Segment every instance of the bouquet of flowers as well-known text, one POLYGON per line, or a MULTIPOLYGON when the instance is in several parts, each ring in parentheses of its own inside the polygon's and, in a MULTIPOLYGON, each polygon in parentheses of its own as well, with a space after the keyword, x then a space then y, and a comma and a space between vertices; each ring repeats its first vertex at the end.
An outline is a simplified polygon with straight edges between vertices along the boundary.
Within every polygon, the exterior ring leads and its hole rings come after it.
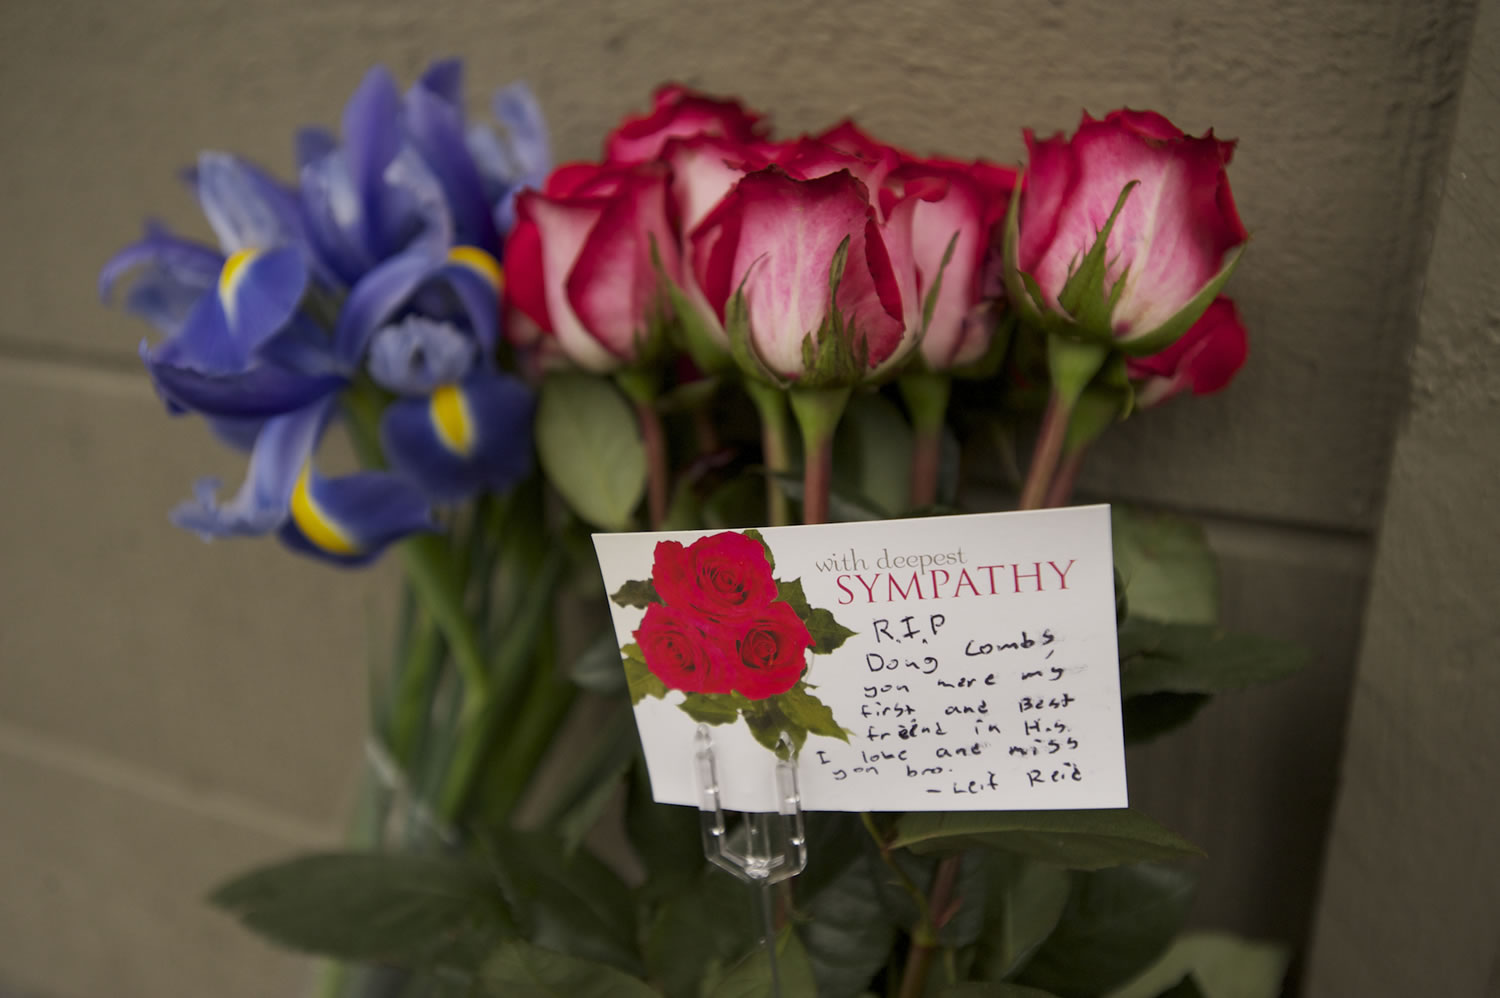
MULTIPOLYGON (((203 480, 171 519, 207 538, 276 534, 292 551, 348 568, 399 550, 406 578, 390 649, 373 675, 368 768, 346 851, 299 857, 224 884, 213 901, 277 943, 337 959, 321 983, 327 995, 806 995, 1213 996, 1224 967, 1255 967, 1261 994, 1276 993, 1285 957, 1217 936, 1179 935, 1192 889, 1191 845, 1134 810, 808 815, 810 867, 780 895, 769 932, 744 917, 739 885, 704 862, 693 811, 652 803, 629 704, 680 690, 682 710, 709 724, 745 724, 768 748, 844 733, 804 678, 808 656, 832 652, 851 632, 782 575, 756 526, 946 513, 1009 500, 1024 510, 1067 503, 1086 450, 1115 422, 1180 395, 1222 389, 1246 359, 1246 332, 1223 289, 1247 241, 1226 180, 1234 143, 1186 135, 1158 113, 1119 110, 1047 139, 1027 133, 1024 167, 911 154, 843 122, 819 134, 773 140, 765 118, 740 104, 669 84, 605 138, 602 159, 554 168, 540 106, 521 83, 496 93, 486 122, 467 121, 460 65, 437 62, 403 94, 387 71, 373 69, 347 103, 338 135, 312 127, 297 134, 294 184, 228 153, 203 153, 185 176, 220 245, 202 246, 154 226, 104 267, 100 286, 160 331, 140 355, 170 415, 200 415, 219 438, 248 455, 245 480, 231 496, 203 480), (694 545, 660 544, 650 576, 605 594, 587 541, 590 530, 718 530, 694 545), (345 430, 361 468, 338 476, 319 472, 320 442, 334 424, 345 430), (624 647, 600 617, 608 598, 646 614, 624 647), (539 782, 543 759, 566 759, 567 776, 539 782)), ((1302 661, 1296 648, 1218 629, 1215 570, 1199 529, 1178 518, 1116 508, 1114 518, 1125 736, 1141 741, 1186 722, 1211 695, 1286 675, 1302 661)))

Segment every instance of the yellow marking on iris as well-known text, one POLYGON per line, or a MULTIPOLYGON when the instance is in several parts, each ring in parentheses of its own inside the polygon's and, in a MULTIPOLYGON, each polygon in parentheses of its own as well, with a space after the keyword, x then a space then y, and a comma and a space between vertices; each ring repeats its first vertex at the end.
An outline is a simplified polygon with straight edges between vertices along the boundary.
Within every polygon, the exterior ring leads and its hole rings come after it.
POLYGON ((234 297, 239 281, 243 279, 245 269, 259 254, 258 249, 239 249, 229 256, 222 268, 219 280, 219 295, 226 311, 232 311, 234 297))
POLYGON ((487 252, 477 247, 466 245, 459 245, 450 249, 448 253, 449 261, 465 267, 477 273, 498 293, 504 289, 504 280, 503 269, 497 260, 487 252))
POLYGON ((290 501, 290 513, 293 520, 306 538, 317 547, 337 555, 354 555, 360 553, 361 547, 350 538, 344 530, 332 520, 310 493, 310 464, 304 466, 294 486, 290 501))
POLYGON ((446 448, 461 457, 469 457, 474 447, 474 425, 467 401, 460 388, 455 383, 439 386, 432 394, 429 405, 429 415, 436 434, 446 448))

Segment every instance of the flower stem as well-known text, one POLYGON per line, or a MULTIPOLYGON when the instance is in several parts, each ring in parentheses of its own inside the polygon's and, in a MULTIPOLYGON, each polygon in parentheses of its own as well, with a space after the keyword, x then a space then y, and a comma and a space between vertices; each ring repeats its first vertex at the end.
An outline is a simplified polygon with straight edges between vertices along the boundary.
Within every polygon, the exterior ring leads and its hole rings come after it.
POLYGON ((1070 410, 1055 391, 1050 397, 1041 424, 1027 477, 1020 496, 1019 508, 1023 510, 1037 509, 1042 507, 1060 458, 1068 427, 1070 410))
POLYGON ((832 447, 834 434, 850 393, 848 388, 793 389, 790 395, 792 409, 802 433, 804 455, 803 522, 809 524, 826 523, 832 482, 832 447))
POLYGON ((1063 506, 1069 501, 1077 481, 1085 451, 1083 446, 1063 455, 1055 477, 1047 491, 1043 508, 1051 508, 1063 506))
POLYGON ((783 390, 761 382, 747 379, 744 383, 745 389, 757 410, 761 424, 763 461, 767 471, 767 526, 785 526, 790 522, 789 503, 777 476, 791 471, 790 422, 788 415, 786 395, 783 390))
POLYGON ((918 998, 922 995, 931 962, 939 946, 936 933, 948 920, 956 909, 953 896, 961 861, 960 857, 950 855, 939 863, 928 902, 927 925, 917 927, 928 931, 914 933, 898 998, 918 998))
POLYGON ((648 476, 648 503, 649 521, 652 529, 660 529, 666 517, 669 498, 669 468, 665 434, 660 414, 651 401, 635 401, 635 407, 647 458, 648 476))
POLYGON ((941 458, 941 441, 951 386, 948 375, 926 371, 920 371, 905 375, 897 382, 909 412, 914 431, 914 443, 912 456, 910 506, 915 509, 933 505, 937 500, 941 458))

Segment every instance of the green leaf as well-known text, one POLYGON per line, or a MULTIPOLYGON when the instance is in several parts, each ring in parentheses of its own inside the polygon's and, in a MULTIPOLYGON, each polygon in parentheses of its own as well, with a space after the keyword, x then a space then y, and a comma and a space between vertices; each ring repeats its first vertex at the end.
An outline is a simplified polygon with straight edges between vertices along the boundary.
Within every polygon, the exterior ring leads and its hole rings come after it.
POLYGON ((776 950, 780 992, 774 991, 770 956, 759 946, 726 972, 715 984, 705 990, 705 998, 774 998, 819 998, 808 956, 796 934, 788 927, 780 933, 776 942, 776 950))
POLYGON ((612 967, 556 952, 518 940, 512 940, 503 944, 485 964, 481 976, 481 994, 486 998, 626 998, 659 998, 658 993, 642 982, 612 967))
POLYGON ((656 803, 652 798, 648 770, 638 749, 631 770, 625 806, 625 830, 631 845, 649 873, 641 892, 648 898, 669 895, 683 884, 697 877, 704 867, 698 811, 692 808, 656 803))
MULTIPOLYGON (((645 942, 646 961, 653 980, 660 984, 669 998, 696 998, 711 962, 723 963, 745 952, 758 939, 759 925, 752 917, 749 888, 720 870, 706 867, 662 900, 651 920, 645 942)), ((681 807, 672 810, 693 814, 693 837, 690 854, 701 857, 696 814, 681 807)))
POLYGON ((1145 864, 1074 875, 1074 888, 1057 927, 1024 968, 1017 981, 1055 992, 1062 998, 1095 998, 1139 973, 1163 952, 1184 923, 1192 900, 1196 879, 1183 869, 1145 864))
POLYGON ((1122 706, 1123 736, 1127 744, 1140 744, 1187 724, 1212 697, 1205 694, 1154 693, 1134 696, 1124 700, 1122 706))
POLYGON ((857 633, 839 623, 834 617, 831 611, 823 608, 818 608, 811 611, 805 621, 814 643, 811 650, 814 654, 828 654, 836 650, 857 633))
POLYGON ((849 733, 837 723, 830 708, 810 692, 805 683, 800 681, 793 688, 778 697, 781 711, 792 724, 804 729, 809 733, 835 738, 847 742, 849 733))
POLYGON ((623 659, 623 667, 632 705, 637 705, 645 697, 664 698, 669 691, 665 683, 651 671, 645 662, 641 650, 637 644, 631 642, 620 649, 623 659))
POLYGON ((980 845, 1002 849, 1073 869, 1091 870, 1128 863, 1202 855, 1201 851, 1139 812, 1129 809, 992 812, 913 812, 901 817, 892 847, 908 847, 920 852, 949 851, 980 845))
POLYGON ((1213 625, 1218 621, 1219 589, 1217 567, 1200 525, 1172 514, 1150 512, 1116 505, 1111 511, 1115 567, 1124 581, 1131 615, 1169 623, 1213 625))
POLYGON ((1159 692, 1206 694, 1224 693, 1285 678, 1305 667, 1310 657, 1306 649, 1292 643, 1265 637, 1224 632, 1214 627, 1163 623, 1129 618, 1119 631, 1119 651, 1122 664, 1122 695, 1126 697, 1159 692))
MULTIPOLYGON (((863 496, 842 491, 836 488, 829 492, 829 522, 855 522, 890 518, 891 514, 863 496)), ((802 502, 804 493, 803 483, 800 475, 777 473, 774 477, 780 489, 793 501, 802 502)))
POLYGON ((629 889, 615 873, 586 851, 569 853, 561 839, 542 833, 491 832, 488 839, 493 861, 503 872, 506 897, 530 940, 540 946, 585 959, 607 963, 635 974, 644 970, 636 944, 634 902, 629 889))
POLYGON ((770 569, 774 572, 775 568, 775 559, 769 545, 765 540, 763 535, 760 530, 753 528, 742 531, 743 535, 758 542, 764 551, 766 560, 770 569))
POLYGON ((1035 951, 1054 929, 1067 903, 1070 891, 1070 876, 1060 868, 1000 851, 992 851, 986 873, 988 884, 983 932, 980 943, 979 965, 981 976, 988 981, 1011 976, 1035 951))
POLYGON ((1028 986, 1007 982, 968 982, 949 987, 940 993, 940 998, 1058 998, 1052 993, 1028 986))
POLYGON ((614 696, 626 691, 626 678, 621 666, 622 656, 612 629, 605 628, 575 659, 568 673, 570 679, 581 688, 602 696, 614 696))
POLYGON ((556 374, 548 377, 542 387, 536 415, 535 432, 539 459, 549 481, 583 519, 604 530, 628 530, 635 509, 644 494, 647 476, 646 455, 635 417, 628 403, 607 379, 581 374, 556 374))
POLYGON ((853 998, 863 991, 888 960, 897 928, 885 917, 875 876, 884 872, 883 863, 862 849, 856 859, 836 878, 810 898, 803 907, 808 919, 799 925, 800 936, 806 950, 820 998, 853 998))
MULTIPOLYGON (((1199 988, 1193 975, 1188 974, 1167 990, 1160 993, 1156 998, 1207 998, 1199 988)), ((1278 991, 1272 994, 1279 994, 1279 989, 1278 991)))
POLYGON ((805 622, 812 612, 811 608, 805 594, 801 578, 777 582, 778 598, 789 604, 798 615, 805 622))
POLYGON ((913 430, 898 405, 881 393, 861 391, 852 395, 834 434, 832 490, 844 496, 854 498, 883 518, 905 509, 909 502, 912 452, 914 448, 913 430))
POLYGON ((740 715, 740 707, 728 694, 688 693, 680 708, 696 721, 716 725, 734 723, 740 715))
POLYGON ((661 599, 655 589, 652 580, 631 580, 626 582, 611 596, 611 600, 619 606, 641 609, 645 609, 652 603, 660 603, 661 599))
POLYGON ((485 868, 463 857, 352 852, 313 854, 254 870, 216 889, 209 901, 235 916, 248 927, 282 946, 346 960, 414 965, 443 964, 474 965, 493 936, 506 933, 511 923, 499 885, 485 868))
POLYGON ((1289 961, 1289 949, 1279 944, 1253 941, 1218 932, 1198 932, 1181 935, 1160 958, 1139 976, 1108 998, 1180 998, 1175 991, 1167 990, 1176 979, 1197 980, 1198 992, 1207 998, 1276 998, 1281 992, 1289 961))

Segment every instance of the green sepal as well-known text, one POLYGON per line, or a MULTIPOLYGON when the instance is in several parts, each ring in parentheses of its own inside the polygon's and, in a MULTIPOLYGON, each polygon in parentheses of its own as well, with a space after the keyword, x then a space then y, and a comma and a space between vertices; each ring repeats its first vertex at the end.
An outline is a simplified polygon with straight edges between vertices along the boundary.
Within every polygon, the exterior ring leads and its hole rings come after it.
POLYGON ((726 304, 725 331, 729 341, 730 354, 736 364, 748 379, 784 389, 789 382, 771 369, 763 362, 755 349, 750 337, 748 310, 743 291, 744 281, 739 286, 726 304))
POLYGON ((1242 244, 1229 251, 1219 271, 1185 306, 1159 326, 1147 333, 1117 340, 1117 346, 1122 352, 1134 356, 1149 356, 1160 352, 1173 344, 1197 322, 1221 291, 1242 257, 1246 244, 1242 244))
POLYGON ((1055 335, 1047 339, 1048 366, 1054 392, 1065 410, 1071 411, 1089 384, 1105 365, 1110 355, 1110 348, 1107 344, 1055 335))
POLYGON ((1106 290, 1105 283, 1109 266, 1107 243, 1113 227, 1128 198, 1139 182, 1132 180, 1124 186, 1109 216, 1086 255, 1069 277, 1058 295, 1059 306, 1069 315, 1082 335, 1109 343, 1114 337, 1110 316, 1126 281, 1124 273, 1117 279, 1111 289, 1106 290))
POLYGON ((1013 189, 1010 203, 1007 209, 1002 248, 1004 282, 1010 302, 1027 324, 1044 329, 1043 312, 1046 308, 1045 300, 1034 280, 1019 271, 1017 262, 1019 241, 1019 215, 1023 184, 1019 181, 1013 189))
POLYGON ((946 269, 954 254, 959 233, 955 231, 946 247, 941 261, 939 270, 924 300, 922 308, 922 324, 918 336, 918 340, 925 335, 930 326, 931 318, 934 313, 946 269))
POLYGON ((669 328, 669 340, 688 353, 697 367, 706 374, 722 374, 735 367, 735 359, 720 337, 716 336, 710 325, 711 320, 689 298, 685 290, 666 273, 653 235, 651 239, 651 254, 652 262, 670 305, 675 320, 669 328))

